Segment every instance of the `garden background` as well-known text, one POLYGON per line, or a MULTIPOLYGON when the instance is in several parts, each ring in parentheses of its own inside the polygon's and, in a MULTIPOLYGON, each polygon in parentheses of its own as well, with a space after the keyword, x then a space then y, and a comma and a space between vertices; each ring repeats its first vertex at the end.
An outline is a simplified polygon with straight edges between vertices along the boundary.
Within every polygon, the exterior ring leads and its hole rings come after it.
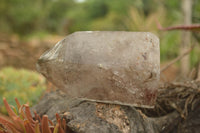
POLYGON ((160 38, 161 62, 161 68, 180 55, 182 45, 184 38, 190 38, 189 41, 188 48, 193 45, 196 45, 188 55, 189 60, 185 62, 188 67, 188 72, 184 71, 181 71, 181 63, 178 61, 173 64, 161 74, 161 79, 166 82, 180 79, 180 74, 183 77, 187 77, 194 69, 198 67, 200 60, 200 36, 199 32, 190 32, 185 36, 184 31, 177 30, 171 31, 161 31, 158 27, 158 22, 164 27, 180 25, 185 25, 186 14, 189 13, 189 24, 200 23, 200 1, 196 0, 123 0, 1 0, 0 5, 0 113, 6 112, 1 98, 6 97, 9 103, 14 105, 14 98, 17 97, 21 103, 29 102, 31 106, 38 102, 45 92, 56 89, 52 84, 47 82, 44 77, 37 73, 35 65, 36 65, 37 60, 42 53, 53 46, 65 36, 76 31, 90 31, 94 30, 103 31, 147 31, 152 32, 160 38), (184 12, 184 1, 191 1, 191 5, 188 10, 186 8, 187 13, 184 12))

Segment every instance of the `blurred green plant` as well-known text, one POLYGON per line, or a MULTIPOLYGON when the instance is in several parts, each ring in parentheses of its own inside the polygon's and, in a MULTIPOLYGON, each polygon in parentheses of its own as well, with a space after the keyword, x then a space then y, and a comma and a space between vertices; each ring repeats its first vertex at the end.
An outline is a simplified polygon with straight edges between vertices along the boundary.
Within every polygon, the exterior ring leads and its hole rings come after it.
POLYGON ((159 31, 156 24, 156 20, 159 20, 161 23, 167 25, 165 24, 173 23, 169 21, 167 17, 167 12, 163 9, 165 8, 160 7, 156 12, 153 12, 147 16, 145 15, 144 11, 141 10, 141 11, 135 8, 131 8, 130 11, 129 16, 126 20, 125 18, 125 24, 128 30, 129 29, 131 31, 141 31, 148 32, 146 31, 152 32, 158 36, 160 40, 160 47, 161 59, 162 63, 164 61, 170 60, 174 58, 178 55, 178 50, 180 39, 180 32, 174 31, 176 32, 163 32, 159 31))
MULTIPOLYGON (((45 78, 44 78, 39 74, 35 72, 23 69, 16 69, 11 67, 7 67, 2 69, 1 68, 0 75, 0 105, 2 105, 3 101, 2 102, 2 97, 5 97, 8 101, 8 103, 14 105, 13 98, 15 98, 15 97, 19 99, 19 101, 25 103, 25 102, 29 102, 30 107, 31 106, 37 102, 42 94, 42 92, 46 89, 45 78)), ((1 106, 0 107, 0 112, 6 113, 5 112, 5 108, 1 106)))
MULTIPOLYGON (((0 6, 0 32, 5 33, 15 33, 20 35, 24 37, 31 36, 42 37, 48 34, 60 34, 65 35, 76 31, 103 30, 108 30, 115 31, 119 30, 132 31, 149 31, 154 33, 159 36, 160 40, 161 48, 161 61, 165 61, 170 60, 174 58, 178 55, 178 49, 180 43, 180 32, 175 31, 171 32, 159 32, 156 26, 155 19, 156 19, 165 27, 173 25, 181 24, 183 16, 181 12, 181 4, 180 0, 167 1, 165 0, 119 0, 85 0, 82 2, 78 2, 75 0, 42 0, 2 0, 0 6)), ((200 8, 200 4, 199 0, 193 0, 192 19, 194 23, 200 23, 200 13, 199 15, 200 8)), ((200 35, 196 33, 192 35, 200 42, 200 35)), ((194 53, 190 57, 195 60, 191 62, 196 62, 197 60, 194 53)))

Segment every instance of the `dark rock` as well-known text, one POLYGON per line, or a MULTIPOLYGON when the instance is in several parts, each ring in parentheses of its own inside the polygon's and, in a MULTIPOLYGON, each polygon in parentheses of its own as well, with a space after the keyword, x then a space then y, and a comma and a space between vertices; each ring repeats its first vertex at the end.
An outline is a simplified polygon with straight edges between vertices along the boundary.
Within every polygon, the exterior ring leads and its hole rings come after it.
MULTIPOLYGON (((78 99, 72 98, 61 92, 57 91, 58 92, 53 92, 46 94, 40 103, 31 109, 35 110, 40 115, 47 114, 51 120, 55 121, 55 114, 58 113, 67 120, 67 125, 73 132, 78 133, 157 133, 162 130, 161 126, 164 126, 163 121, 164 123, 168 122, 169 118, 167 117, 161 119, 157 118, 158 119, 153 119, 148 117, 139 110, 136 110, 134 107, 118 105, 110 104, 100 103, 85 101, 78 99)), ((179 114, 175 114, 172 118, 171 116, 170 119, 176 118, 179 114)))
POLYGON ((62 118, 66 119, 66 123, 70 132, 66 133, 129 133, 198 133, 200 129, 200 90, 199 92, 200 85, 200 81, 190 81, 192 82, 177 83, 173 83, 160 87, 157 100, 156 105, 154 109, 139 108, 129 106, 121 105, 110 104, 87 101, 82 100, 70 97, 65 93, 59 91, 48 93, 44 96, 40 103, 32 108, 40 115, 47 114, 51 120, 55 121, 55 114, 59 113, 62 118))

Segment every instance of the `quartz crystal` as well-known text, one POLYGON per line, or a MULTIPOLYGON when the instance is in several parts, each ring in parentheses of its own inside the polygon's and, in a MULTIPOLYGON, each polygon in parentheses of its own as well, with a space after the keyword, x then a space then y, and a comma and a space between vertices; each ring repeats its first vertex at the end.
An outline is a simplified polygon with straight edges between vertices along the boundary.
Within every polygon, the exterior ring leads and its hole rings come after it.
POLYGON ((55 45, 53 48, 43 54, 39 59, 37 65, 37 70, 41 73, 50 81, 57 86, 57 87, 73 97, 99 102, 145 107, 149 108, 153 107, 155 102, 160 75, 160 58, 159 39, 154 34, 147 32, 102 31, 86 31, 84 32, 76 32, 66 37, 55 45))

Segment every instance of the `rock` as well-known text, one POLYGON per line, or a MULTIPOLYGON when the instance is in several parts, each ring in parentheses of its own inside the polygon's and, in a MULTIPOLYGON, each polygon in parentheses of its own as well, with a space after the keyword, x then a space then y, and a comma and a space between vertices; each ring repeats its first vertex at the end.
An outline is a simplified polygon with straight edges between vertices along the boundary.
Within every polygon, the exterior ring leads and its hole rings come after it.
POLYGON ((69 130, 65 133, 127 133, 175 133, 179 132, 184 133, 198 133, 200 129, 200 91, 199 93, 200 85, 200 81, 194 81, 187 82, 171 83, 160 87, 158 91, 158 97, 156 101, 156 105, 154 109, 141 108, 137 108, 129 106, 112 104, 95 102, 88 101, 77 98, 73 98, 65 93, 61 91, 50 92, 46 94, 38 104, 31 109, 36 111, 41 116, 45 114, 48 115, 51 120, 56 121, 55 114, 59 113, 62 118, 66 119, 67 129, 69 130))
POLYGON ((34 110, 41 116, 45 114, 52 120, 56 122, 55 114, 59 113, 62 118, 66 119, 68 130, 66 133, 175 133, 179 132, 184 133, 198 133, 200 128, 200 121, 199 123, 200 117, 200 98, 196 99, 195 103, 193 106, 193 108, 188 110, 188 115, 184 120, 182 117, 176 110, 163 116, 151 117, 146 116, 141 110, 128 106, 118 105, 103 103, 97 103, 93 102, 85 101, 75 98, 73 98, 64 93, 60 91, 52 92, 46 94, 43 98, 37 105, 31 109, 34 110))
POLYGON ((156 95, 160 73, 160 60, 159 39, 153 34, 146 32, 77 32, 68 36, 58 43, 51 49, 42 55, 39 60, 37 65, 38 71, 42 73, 45 77, 66 93, 72 96, 93 101, 126 105, 131 105, 142 107, 153 107, 156 99, 156 95))
MULTIPOLYGON (((133 107, 102 103, 98 103, 80 100, 81 99, 72 98, 64 94, 59 91, 55 92, 47 93, 39 104, 31 109, 36 111, 39 115, 47 114, 49 118, 55 122, 55 113, 59 113, 62 117, 66 119, 68 128, 73 132, 78 133, 139 133, 137 132, 144 133, 157 133, 160 131, 158 127, 154 122, 154 121, 145 116, 141 111, 137 110, 133 107)), ((165 119, 167 122, 169 120, 165 119)), ((158 119, 155 121, 159 121, 158 119)))

